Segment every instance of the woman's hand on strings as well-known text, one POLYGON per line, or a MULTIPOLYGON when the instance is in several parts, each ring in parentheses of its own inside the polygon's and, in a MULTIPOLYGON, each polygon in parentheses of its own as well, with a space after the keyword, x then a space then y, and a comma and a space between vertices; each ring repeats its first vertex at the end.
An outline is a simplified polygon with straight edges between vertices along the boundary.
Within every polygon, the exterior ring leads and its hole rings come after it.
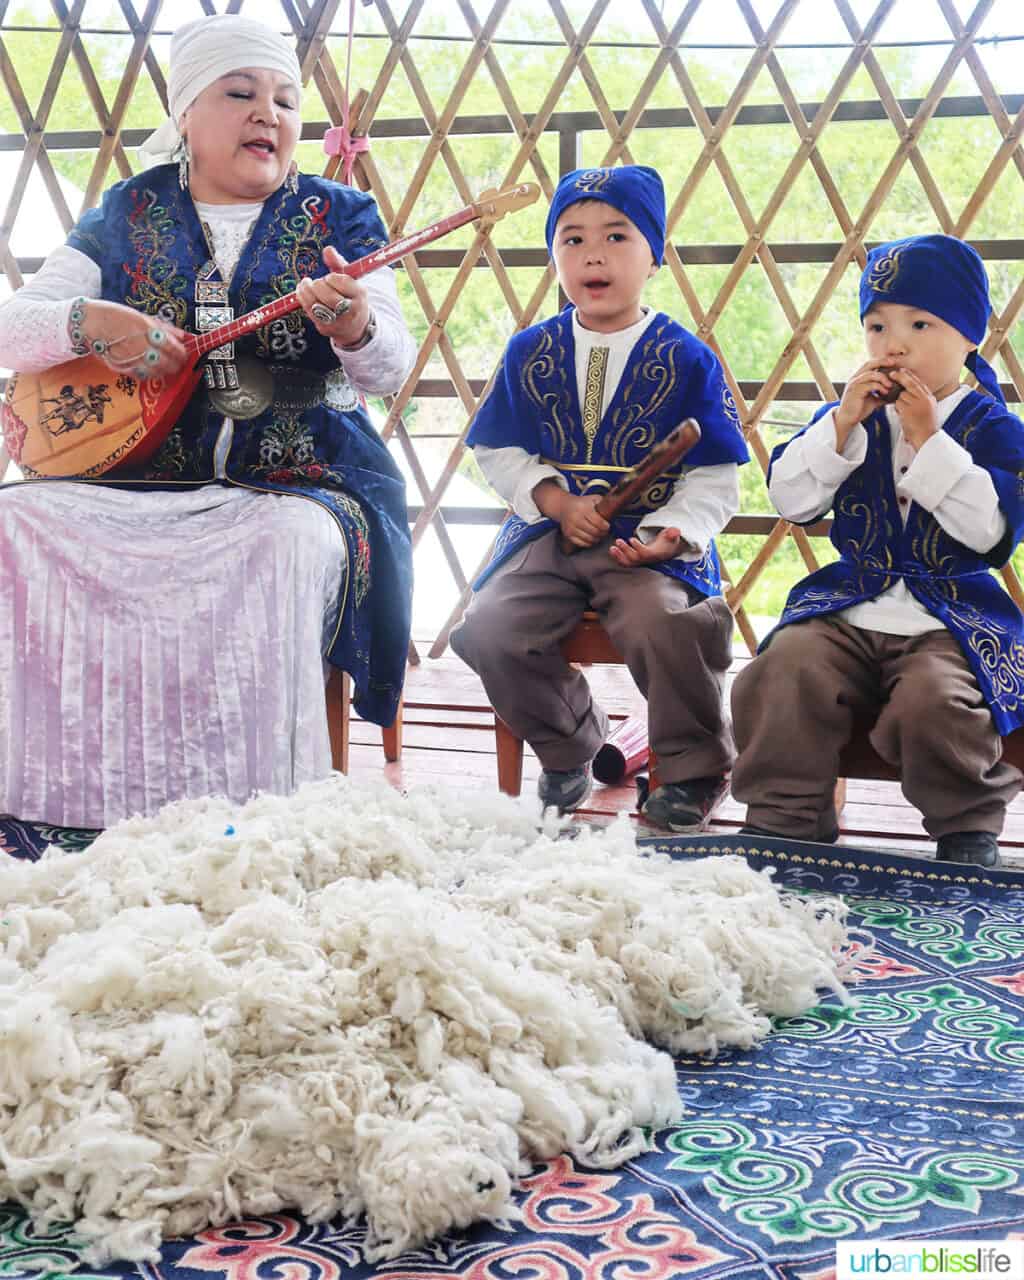
POLYGON ((82 333, 90 351, 114 372, 141 380, 171 377, 183 367, 189 358, 184 344, 185 334, 180 328, 160 318, 145 314, 122 304, 96 299, 88 299, 82 333))
POLYGON ((342 272, 347 260, 331 245, 324 249, 323 258, 329 273, 315 280, 305 278, 297 284, 296 293, 305 313, 320 334, 342 347, 355 346, 365 334, 370 315, 368 294, 363 283, 342 272))

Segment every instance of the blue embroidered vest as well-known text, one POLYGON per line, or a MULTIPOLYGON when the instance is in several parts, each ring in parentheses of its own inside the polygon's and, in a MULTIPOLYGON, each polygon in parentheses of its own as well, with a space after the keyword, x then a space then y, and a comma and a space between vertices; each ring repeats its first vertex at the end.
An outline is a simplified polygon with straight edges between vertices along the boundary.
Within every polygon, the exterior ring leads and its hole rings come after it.
MULTIPOLYGON (((989 570, 1004 565, 1024 532, 1024 425, 1001 404, 974 391, 957 406, 942 428, 970 453, 975 463, 985 468, 993 480, 1008 530, 1000 544, 983 556, 947 535, 932 514, 914 502, 903 524, 893 476, 890 429, 884 411, 878 411, 863 423, 869 439, 865 461, 838 489, 833 503, 834 519, 830 537, 841 558, 805 578, 792 589, 778 627, 825 615, 874 598, 903 579, 914 598, 946 625, 959 642, 991 710, 997 729, 1003 736, 1024 723, 1024 616, 989 570)), ((773 464, 787 446, 782 444, 772 453, 773 464)))
MULTIPOLYGON (((633 537, 641 518, 665 504, 684 467, 746 461, 748 457, 734 404, 719 363, 709 348, 664 314, 657 314, 636 342, 606 412, 600 416, 601 388, 594 388, 598 412, 584 414, 578 395, 572 308, 512 337, 492 391, 477 411, 467 442, 495 447, 519 446, 559 471, 573 494, 601 494, 617 483, 623 473, 644 460, 651 447, 687 417, 695 417, 703 430, 699 444, 681 461, 657 478, 631 507, 612 521, 611 538, 633 537)), ((491 561, 473 586, 477 589, 524 544, 557 528, 549 518, 530 524, 511 514, 502 525, 491 561)), ((712 542, 699 561, 676 559, 650 567, 689 584, 706 596, 721 593, 718 555, 712 542)))
MULTIPOLYGON (((346 571, 328 660, 353 674, 353 701, 361 717, 386 725, 393 721, 404 677, 410 630, 412 567, 404 484, 401 475, 339 368, 336 355, 299 310, 236 342, 234 355, 266 367, 274 382, 274 402, 251 419, 236 420, 224 464, 224 482, 262 491, 300 495, 323 506, 336 521, 347 543, 346 571)), ((212 255, 190 194, 179 189, 176 166, 162 165, 115 185, 72 231, 67 243, 92 258, 102 270, 102 296, 195 330, 196 277, 209 266, 212 255)), ((301 176, 297 194, 283 187, 266 200, 230 281, 229 300, 236 318, 293 290, 302 277, 323 275, 322 250, 331 243, 350 261, 384 245, 387 235, 370 196, 322 178, 301 176)), ((104 482, 152 487, 204 484, 215 480, 215 448, 225 418, 198 389, 162 448, 137 471, 109 473, 104 482)))

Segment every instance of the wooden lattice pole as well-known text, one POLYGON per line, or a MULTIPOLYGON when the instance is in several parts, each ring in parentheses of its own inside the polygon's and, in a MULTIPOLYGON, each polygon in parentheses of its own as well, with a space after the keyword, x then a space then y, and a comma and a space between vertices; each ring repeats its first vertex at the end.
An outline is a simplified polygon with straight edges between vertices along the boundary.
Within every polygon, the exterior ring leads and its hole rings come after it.
POLYGON ((106 181, 110 164, 116 148, 123 156, 123 151, 120 147, 120 130, 140 73, 144 64, 151 34, 161 10, 162 0, 148 0, 145 12, 136 30, 131 51, 129 55, 115 101, 109 114, 85 196, 84 207, 89 208, 98 200, 106 181))
POLYGON ((846 238, 805 313, 794 330, 793 337, 764 383, 751 412, 755 419, 760 417, 774 398, 790 367, 807 343, 810 332, 858 248, 862 247, 867 230, 899 175, 926 124, 933 114, 975 31, 994 0, 980 0, 963 33, 956 41, 930 90, 898 144, 894 154, 866 202, 853 228, 846 238))
MULTIPOLYGON (((121 177, 129 177, 132 170, 120 141, 97 78, 81 38, 76 32, 72 47, 72 53, 77 65, 87 94, 105 138, 111 137, 110 149, 98 181, 105 178, 111 155, 116 163, 121 177)), ((52 6, 59 21, 63 24, 68 23, 68 11, 64 0, 51 0, 52 6)), ((91 192, 91 183, 83 203, 83 209, 91 207, 96 201, 97 196, 91 192)), ((99 168, 98 163, 94 168, 94 175, 99 168)))

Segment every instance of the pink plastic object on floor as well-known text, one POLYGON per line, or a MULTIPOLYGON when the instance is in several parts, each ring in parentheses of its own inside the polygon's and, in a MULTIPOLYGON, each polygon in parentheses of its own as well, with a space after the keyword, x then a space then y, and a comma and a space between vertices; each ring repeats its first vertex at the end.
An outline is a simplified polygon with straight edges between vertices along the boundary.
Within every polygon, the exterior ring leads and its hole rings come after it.
POLYGON ((593 774, 597 781, 607 784, 620 782, 647 764, 649 753, 648 728, 646 718, 628 717, 617 725, 595 757, 593 763, 593 774))

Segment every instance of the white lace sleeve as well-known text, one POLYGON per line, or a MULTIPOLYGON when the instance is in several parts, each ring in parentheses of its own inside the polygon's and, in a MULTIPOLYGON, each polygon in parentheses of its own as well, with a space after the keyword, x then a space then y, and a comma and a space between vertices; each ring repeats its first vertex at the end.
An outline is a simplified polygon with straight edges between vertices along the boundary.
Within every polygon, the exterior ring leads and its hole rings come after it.
POLYGON ((29 282, 0 305, 0 365, 26 372, 36 372, 74 357, 67 326, 71 303, 75 297, 99 298, 102 278, 99 266, 79 250, 63 245, 54 250, 29 282))
POLYGON ((405 323, 398 297, 394 273, 391 268, 383 268, 366 276, 363 281, 369 296, 369 304, 377 319, 377 331, 373 339, 358 352, 347 352, 336 346, 335 351, 348 377, 358 390, 368 395, 382 395, 399 391, 415 362, 417 351, 416 344, 405 323))

